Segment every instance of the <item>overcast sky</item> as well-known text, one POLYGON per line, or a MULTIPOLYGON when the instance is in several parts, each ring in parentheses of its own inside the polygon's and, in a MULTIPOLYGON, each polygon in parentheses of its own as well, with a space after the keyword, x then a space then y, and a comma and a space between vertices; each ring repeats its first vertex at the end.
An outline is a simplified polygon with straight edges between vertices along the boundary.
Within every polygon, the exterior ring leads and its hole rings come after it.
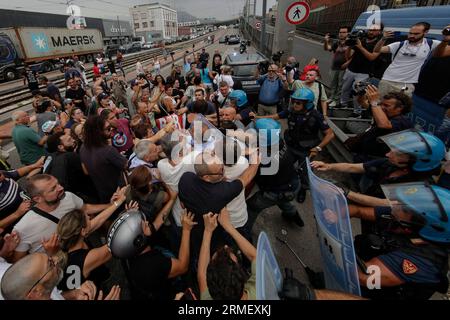
MULTIPOLYGON (((51 13, 66 14, 67 2, 80 6, 82 16, 105 18, 114 18, 118 15, 122 18, 129 19, 129 7, 139 4, 158 2, 170 4, 177 9, 186 11, 199 18, 214 17, 220 20, 224 20, 235 17, 242 11, 246 0, 149 0, 11 0, 0 0, 0 8, 27 11, 33 11, 51 13)), ((257 14, 260 14, 262 10, 262 0, 257 0, 257 14)), ((275 0, 268 0, 268 9, 277 1, 275 0)))

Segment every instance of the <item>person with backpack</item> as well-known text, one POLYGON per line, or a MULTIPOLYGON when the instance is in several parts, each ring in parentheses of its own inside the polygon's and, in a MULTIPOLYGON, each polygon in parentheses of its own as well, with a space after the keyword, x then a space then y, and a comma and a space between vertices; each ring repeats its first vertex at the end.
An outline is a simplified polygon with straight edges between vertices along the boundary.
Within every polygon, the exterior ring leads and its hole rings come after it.
POLYGON ((327 116, 328 108, 328 98, 323 84, 317 80, 320 76, 319 71, 314 69, 307 71, 306 76, 304 81, 296 80, 292 82, 292 79, 288 79, 288 89, 294 92, 298 89, 305 88, 310 89, 314 94, 314 105, 317 110, 325 116, 327 116))
POLYGON ((392 53, 392 62, 385 72, 379 85, 379 91, 381 96, 392 91, 401 91, 411 97, 415 89, 415 86, 418 82, 421 70, 431 56, 436 47, 440 44, 440 41, 425 38, 430 29, 430 24, 426 22, 418 22, 412 26, 409 32, 407 40, 395 42, 386 46, 384 45, 387 39, 394 37, 394 31, 385 31, 381 39, 374 48, 375 53, 392 53))

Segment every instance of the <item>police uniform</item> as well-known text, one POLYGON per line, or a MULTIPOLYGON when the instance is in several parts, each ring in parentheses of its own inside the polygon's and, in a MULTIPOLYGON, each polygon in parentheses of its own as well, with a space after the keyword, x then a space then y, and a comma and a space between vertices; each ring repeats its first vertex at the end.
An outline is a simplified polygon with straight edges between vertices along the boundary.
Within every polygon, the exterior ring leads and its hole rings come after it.
POLYGON ((319 136, 319 131, 325 131, 329 129, 328 125, 322 114, 319 113, 315 108, 305 113, 295 113, 291 111, 283 111, 278 114, 279 118, 288 120, 288 129, 285 133, 285 139, 287 144, 298 160, 303 161, 308 155, 310 150, 320 144, 321 140, 319 136))
POLYGON ((385 287, 379 290, 374 289, 372 290, 362 287, 362 295, 367 298, 389 300, 408 300, 429 299, 436 291, 444 293, 447 292, 448 284, 447 274, 448 270, 448 255, 446 246, 432 242, 424 241, 415 233, 407 235, 393 233, 393 228, 395 228, 395 219, 391 216, 391 207, 375 207, 376 224, 380 231, 375 234, 365 235, 360 235, 355 238, 355 249, 358 256, 365 261, 375 258, 379 259, 393 274, 405 283, 401 285, 392 287, 385 287))

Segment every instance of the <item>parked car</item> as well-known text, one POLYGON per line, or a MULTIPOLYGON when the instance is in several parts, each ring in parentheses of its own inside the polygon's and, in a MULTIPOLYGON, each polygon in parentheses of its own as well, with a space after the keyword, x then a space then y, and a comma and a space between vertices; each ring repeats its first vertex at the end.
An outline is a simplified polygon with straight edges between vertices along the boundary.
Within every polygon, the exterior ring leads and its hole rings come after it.
POLYGON ((227 44, 230 45, 234 44, 238 44, 240 43, 240 39, 239 36, 235 35, 230 35, 228 38, 227 44))
POLYGON ((142 49, 149 50, 147 49, 151 49, 155 47, 155 44, 152 42, 149 42, 145 43, 142 47, 142 49))
POLYGON ((230 66, 233 70, 232 77, 235 82, 240 81, 242 84, 243 89, 247 94, 251 102, 256 101, 260 88, 256 81, 256 76, 254 76, 258 74, 258 67, 262 61, 264 62, 269 60, 259 52, 253 53, 242 53, 242 55, 239 51, 235 51, 227 54, 224 60, 224 65, 230 66))
POLYGON ((123 45, 126 52, 127 53, 137 52, 142 50, 142 44, 139 42, 134 42, 123 45))

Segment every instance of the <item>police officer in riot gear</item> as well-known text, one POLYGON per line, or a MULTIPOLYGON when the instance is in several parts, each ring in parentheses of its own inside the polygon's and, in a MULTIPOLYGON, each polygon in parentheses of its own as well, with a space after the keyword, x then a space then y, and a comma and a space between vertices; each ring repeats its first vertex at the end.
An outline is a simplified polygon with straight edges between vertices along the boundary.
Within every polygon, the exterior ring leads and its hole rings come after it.
POLYGON ((407 300, 428 299, 436 292, 446 293, 448 288, 448 246, 450 242, 450 224, 448 214, 450 210, 450 191, 437 186, 433 186, 423 182, 405 183, 407 184, 384 185, 383 189, 392 206, 371 215, 367 215, 363 218, 377 222, 378 229, 375 233, 357 236, 355 240, 355 252, 375 274, 371 275, 364 270, 359 270, 359 278, 363 296, 374 299, 394 299, 407 300), (378 280, 381 287, 377 289, 370 286, 378 280))
POLYGON ((277 205, 282 211, 283 218, 296 224, 301 228, 305 225, 292 201, 300 188, 300 182, 295 170, 295 158, 281 137, 281 125, 278 121, 271 119, 260 119, 255 122, 255 127, 258 132, 259 147, 262 152, 262 156, 261 165, 256 180, 260 190, 256 193, 247 201, 248 215, 248 228, 251 229, 259 213, 263 210, 272 206, 277 205))
POLYGON ((177 258, 168 251, 159 250, 152 247, 152 238, 163 223, 173 204, 173 203, 157 217, 154 222, 148 222, 144 214, 139 211, 131 210, 124 213, 112 224, 108 233, 107 245, 114 256, 122 260, 126 274, 131 286, 131 292, 133 299, 144 300, 150 300, 173 299, 175 295, 170 280, 187 272, 189 261, 189 245, 190 233, 194 225, 192 214, 182 214, 181 220, 182 228, 182 233, 179 253, 177 258))
POLYGON ((287 110, 274 115, 262 117, 255 117, 257 118, 288 119, 288 129, 284 135, 286 143, 289 149, 295 157, 299 164, 301 170, 300 175, 302 184, 297 196, 297 201, 303 203, 305 199, 307 182, 305 163, 306 157, 316 157, 322 150, 334 137, 334 133, 328 125, 323 115, 318 112, 314 107, 314 94, 310 89, 302 88, 295 91, 291 97, 291 107, 287 110), (319 134, 321 130, 325 136, 321 140, 319 134))
POLYGON ((247 95, 243 90, 235 90, 230 93, 228 97, 230 100, 230 107, 232 107, 236 109, 236 119, 242 122, 244 126, 248 126, 251 123, 251 119, 250 114, 253 110, 252 109, 248 104, 248 100, 247 95))

